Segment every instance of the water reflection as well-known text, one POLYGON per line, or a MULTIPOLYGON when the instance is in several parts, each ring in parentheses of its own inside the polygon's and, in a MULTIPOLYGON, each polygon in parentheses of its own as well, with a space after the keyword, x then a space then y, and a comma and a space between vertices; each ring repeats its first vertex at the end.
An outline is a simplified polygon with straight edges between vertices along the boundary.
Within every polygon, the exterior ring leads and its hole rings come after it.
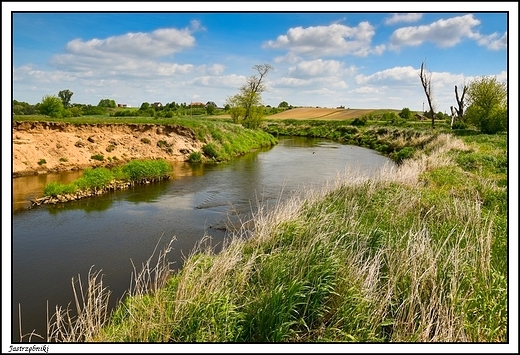
MULTIPOLYGON (((238 224, 256 211, 257 204, 270 206, 289 197, 296 191, 320 186, 334 179, 348 167, 354 167, 371 174, 389 162, 387 158, 367 149, 343 145, 325 140, 304 138, 281 139, 278 145, 268 150, 259 150, 227 163, 215 164, 200 164, 178 163, 173 166, 173 176, 171 180, 53 206, 43 206, 13 214, 12 256, 13 316, 13 341, 18 341, 18 303, 22 306, 23 333, 33 330, 45 335, 47 299, 51 310, 57 305, 65 306, 73 300, 70 279, 79 274, 84 278, 93 265, 105 275, 104 282, 113 293, 113 300, 121 297, 128 287, 134 264, 138 266, 150 256, 157 244, 160 249, 175 237, 174 250, 170 255, 170 261, 180 268, 183 262, 183 255, 187 255, 204 235, 211 236, 211 244, 220 248, 226 236, 226 228, 231 224, 238 224)), ((33 186, 30 193, 21 189, 23 177, 14 179, 15 205, 38 189, 33 186)), ((39 183, 47 183, 49 176, 39 183)), ((72 175, 65 178, 73 180, 72 175)))

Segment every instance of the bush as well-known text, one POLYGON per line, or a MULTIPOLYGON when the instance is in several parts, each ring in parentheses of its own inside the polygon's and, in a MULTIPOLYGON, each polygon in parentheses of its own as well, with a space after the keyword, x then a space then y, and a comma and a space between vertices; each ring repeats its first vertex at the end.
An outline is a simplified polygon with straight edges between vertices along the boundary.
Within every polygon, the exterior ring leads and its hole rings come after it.
POLYGON ((110 170, 103 168, 98 168, 94 169, 88 168, 83 171, 83 176, 75 182, 76 186, 81 189, 98 189, 103 187, 109 184, 113 180, 113 176, 110 170))
POLYGON ((191 152, 189 156, 189 162, 194 163, 198 163, 202 161, 202 154, 199 152, 191 152))
POLYGON ((53 117, 62 117, 63 112, 64 110, 62 102, 60 98, 56 96, 49 95, 44 96, 40 105, 39 104, 39 109, 40 113, 53 117))
POLYGON ((466 121, 472 123, 484 133, 491 134, 507 130, 508 111, 507 106, 507 84, 503 82, 499 82, 496 77, 491 78, 484 76, 473 80, 468 86, 467 97, 469 106, 466 111, 465 116, 466 121))
POLYGON ((413 148, 409 147, 405 147, 398 151, 398 152, 395 157, 397 162, 400 163, 405 159, 411 158, 413 155, 415 151, 413 148))
POLYGON ((146 144, 150 144, 151 143, 150 139, 146 138, 142 138, 141 141, 142 142, 146 144))
POLYGON ((125 165, 123 168, 123 173, 132 181, 141 181, 147 179, 158 179, 163 177, 167 175, 171 170, 171 165, 164 160, 133 160, 125 165))
POLYGON ((467 129, 468 127, 469 126, 465 123, 460 121, 456 121, 452 126, 452 129, 455 130, 467 129))
POLYGON ((219 156, 215 147, 212 143, 208 143, 203 146, 202 149, 205 155, 210 158, 216 158, 219 156))
POLYGON ((45 159, 41 159, 38 161, 38 165, 40 165, 40 166, 47 163, 45 159))
POLYGON ((355 118, 350 124, 353 126, 365 126, 367 123, 367 117, 366 115, 359 118, 355 118))
POLYGON ((94 154, 96 155, 93 155, 92 154, 91 159, 95 160, 102 161, 104 160, 104 156, 101 154, 94 154))
POLYGON ((399 114, 398 114, 400 118, 407 120, 411 119, 412 117, 412 113, 409 108, 403 108, 399 114))

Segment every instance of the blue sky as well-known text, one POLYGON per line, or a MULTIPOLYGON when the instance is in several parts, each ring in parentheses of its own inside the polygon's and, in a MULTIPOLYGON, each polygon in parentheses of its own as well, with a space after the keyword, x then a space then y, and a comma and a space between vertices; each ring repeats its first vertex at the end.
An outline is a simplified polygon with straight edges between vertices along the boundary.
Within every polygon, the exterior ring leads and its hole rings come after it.
MULTIPOLYGON (((12 90, 14 99, 35 104, 45 95, 56 95, 60 90, 69 89, 74 93, 71 101, 96 105, 102 99, 107 98, 133 106, 146 102, 172 102, 213 101, 222 107, 228 97, 236 94, 248 76, 256 75, 253 65, 267 63, 275 68, 266 75, 267 90, 262 96, 264 104, 274 106, 284 101, 294 106, 346 107, 359 108, 428 109, 418 74, 421 63, 426 60, 426 69, 431 72, 436 111, 449 112, 449 106, 455 104, 454 86, 468 82, 477 76, 485 75, 508 81, 508 43, 517 43, 508 39, 508 17, 506 11, 517 11, 513 3, 468 4, 444 3, 441 8, 425 3, 313 3, 284 3, 239 3, 169 3, 165 4, 149 3, 105 3, 57 5, 33 3, 30 13, 17 13, 28 9, 24 4, 9 3, 12 10, 12 90), (112 11, 125 9, 132 13, 113 12, 89 13, 80 11, 112 11), (50 13, 38 12, 48 10, 73 12, 50 13), (222 12, 196 12, 205 9, 222 12), (288 9, 302 12, 281 12, 288 9), (380 9, 383 13, 367 12, 380 9), (143 13, 158 10, 162 12, 143 13)), ((517 26, 517 12, 509 20, 511 26, 517 26)))

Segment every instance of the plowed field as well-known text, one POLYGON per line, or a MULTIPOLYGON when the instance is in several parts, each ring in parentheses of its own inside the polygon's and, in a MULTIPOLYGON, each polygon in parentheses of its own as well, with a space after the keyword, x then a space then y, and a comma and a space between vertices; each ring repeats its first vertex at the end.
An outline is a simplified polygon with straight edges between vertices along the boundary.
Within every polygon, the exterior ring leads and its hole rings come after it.
POLYGON ((293 108, 277 114, 267 116, 266 119, 299 119, 306 120, 310 119, 325 120, 342 120, 353 119, 370 113, 377 110, 371 109, 344 109, 322 108, 293 108))

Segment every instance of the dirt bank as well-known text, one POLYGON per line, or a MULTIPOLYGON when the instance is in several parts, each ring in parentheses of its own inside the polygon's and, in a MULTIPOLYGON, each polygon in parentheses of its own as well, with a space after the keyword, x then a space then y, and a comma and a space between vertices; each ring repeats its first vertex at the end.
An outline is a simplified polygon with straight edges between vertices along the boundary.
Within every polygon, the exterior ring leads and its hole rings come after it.
POLYGON ((163 158, 169 161, 183 161, 188 160, 190 152, 201 151, 203 143, 197 140, 195 134, 191 129, 177 125, 129 124, 87 124, 77 125, 65 123, 49 122, 15 122, 13 124, 13 177, 34 174, 41 174, 101 166, 109 167, 121 164, 136 158, 141 159, 163 158), (93 156, 102 157, 104 160, 96 160, 93 156))

